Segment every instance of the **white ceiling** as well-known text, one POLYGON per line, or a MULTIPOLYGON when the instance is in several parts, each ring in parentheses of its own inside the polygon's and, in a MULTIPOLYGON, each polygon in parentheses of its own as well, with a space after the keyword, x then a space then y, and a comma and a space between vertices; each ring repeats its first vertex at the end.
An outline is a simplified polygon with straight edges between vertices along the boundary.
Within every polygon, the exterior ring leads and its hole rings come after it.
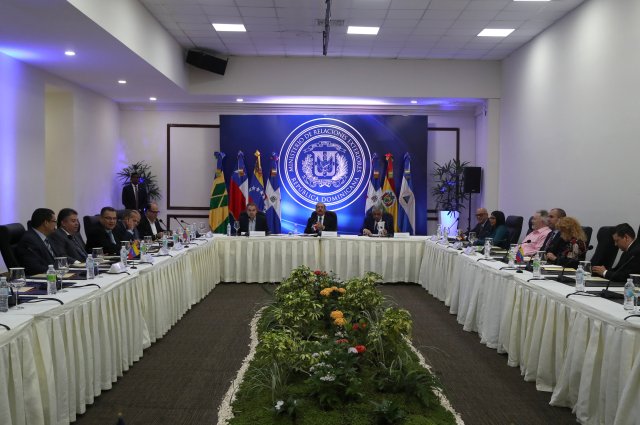
MULTIPOLYGON (((547 2, 516 2, 509 0, 331 0, 332 24, 327 56, 338 57, 423 59, 463 59, 502 60, 585 0, 554 0, 547 2), (477 38, 477 32, 486 27, 516 28, 507 38, 477 38), (381 26, 378 36, 346 35, 347 25, 381 26)), ((225 99, 191 94, 177 85, 151 64, 70 4, 67 0, 0 0, 0 48, 1 52, 101 94, 123 105, 144 103, 152 94, 167 103, 182 104, 235 102, 233 98, 225 99), (136 84, 120 85, 113 83, 124 75, 136 80, 136 84), (71 60, 60 53, 70 47, 80 52, 71 60)), ((248 56, 322 56, 322 32, 324 27, 316 21, 325 19, 325 0, 138 0, 184 49, 199 48, 214 51, 219 57, 248 56), (244 23, 247 33, 216 33, 211 22, 244 23)), ((89 3, 108 1, 123 3, 137 0, 83 0, 89 3)), ((469 104, 477 103, 478 99, 468 99, 469 104)))

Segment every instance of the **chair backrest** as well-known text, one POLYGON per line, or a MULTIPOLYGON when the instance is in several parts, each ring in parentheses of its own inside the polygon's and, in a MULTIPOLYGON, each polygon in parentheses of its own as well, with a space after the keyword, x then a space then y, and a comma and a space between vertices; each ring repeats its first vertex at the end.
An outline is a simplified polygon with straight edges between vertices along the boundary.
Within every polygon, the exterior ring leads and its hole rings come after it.
POLYGON ((528 228, 526 234, 527 235, 533 231, 533 216, 530 216, 529 220, 528 221, 528 228))
POLYGON ((613 241, 613 233, 616 226, 602 226, 598 231, 596 236, 597 238, 597 246, 591 260, 592 265, 601 265, 610 268, 615 260, 618 250, 613 241))
POLYGON ((523 216, 511 216, 511 215, 506 218, 505 224, 507 228, 509 235, 509 244, 517 244, 522 230, 523 220, 523 216))
POLYGON ((582 226, 582 228, 585 234, 587 239, 586 242, 587 247, 589 246, 590 242, 592 236, 593 228, 589 226, 582 226))
POLYGON ((19 267, 20 265, 15 254, 15 249, 25 232, 24 226, 20 223, 9 223, 11 224, 0 225, 0 251, 7 267, 19 267))
POLYGON ((83 218, 83 222, 85 233, 85 235, 88 235, 96 226, 100 225, 100 215, 95 215, 91 216, 84 216, 83 218))

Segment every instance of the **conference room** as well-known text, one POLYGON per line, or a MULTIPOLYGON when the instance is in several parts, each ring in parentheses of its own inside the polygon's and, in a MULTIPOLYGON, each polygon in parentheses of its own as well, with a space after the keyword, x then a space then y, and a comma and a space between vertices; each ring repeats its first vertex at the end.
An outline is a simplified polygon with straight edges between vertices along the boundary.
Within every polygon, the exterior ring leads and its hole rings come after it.
MULTIPOLYGON (((499 0, 206 1, 146 0, 117 2, 10 0, 0 4, 0 226, 19 222, 26 230, 34 210, 73 208, 81 217, 98 215, 104 205, 122 209, 120 171, 143 160, 149 166, 159 189, 158 216, 174 232, 189 223, 210 223, 212 185, 221 169, 231 202, 231 184, 241 150, 250 184, 259 154, 265 188, 276 156, 281 216, 280 235, 242 238, 219 236, 196 238, 193 246, 121 276, 106 275, 88 286, 57 295, 63 303, 44 301, 0 315, 0 350, 0 412, 12 423, 115 423, 119 412, 126 422, 158 423, 163 414, 177 423, 191 414, 195 423, 216 421, 218 406, 248 351, 250 322, 258 304, 268 303, 276 285, 299 265, 334 271, 344 280, 372 270, 383 275, 382 290, 412 312, 414 343, 437 373, 454 410, 467 423, 638 423, 638 320, 627 316, 620 305, 608 299, 564 298, 574 288, 561 284, 527 282, 526 273, 498 269, 493 262, 475 262, 429 239, 441 221, 432 193, 437 165, 455 159, 482 170, 479 192, 461 206, 459 228, 467 230, 469 214, 481 207, 524 218, 519 242, 525 241, 527 219, 539 209, 561 208, 593 230, 587 261, 598 251, 598 229, 626 222, 638 229, 636 192, 632 159, 638 155, 635 80, 638 6, 632 0, 553 0, 544 2, 499 0), (235 319, 234 335, 218 334, 209 352, 194 348, 211 365, 225 358, 225 372, 197 380, 201 391, 190 390, 201 407, 169 391, 173 383, 150 377, 154 356, 198 316, 204 323, 215 323, 223 313, 235 319), (399 202, 407 152, 410 156, 416 220, 407 237, 361 238, 368 188, 377 167, 382 187, 391 153, 396 197, 399 202), (361 170, 335 179, 357 179, 348 193, 323 201, 338 217, 337 236, 301 237, 318 198, 303 201, 293 189, 302 178, 328 185, 342 160, 361 170), (330 168, 305 175, 300 154, 299 175, 287 175, 287 154, 296 155, 305 150, 330 168), (423 320, 432 317, 450 326, 445 333, 459 338, 457 348, 428 349, 439 332, 423 320), (474 358, 473 384, 450 372, 460 352, 474 358), (146 384, 167 391, 155 401, 134 398, 146 384), (314 138, 316 119, 343 132, 314 138), (216 22, 245 25, 246 32, 220 32, 211 25, 216 22), (515 29, 505 37, 478 37, 484 28, 515 29), (347 34, 348 26, 380 27, 377 35, 347 34), (226 344, 239 350, 232 360, 217 346, 226 344), (219 168, 216 151, 227 155, 219 168), (203 50, 207 64, 197 61, 203 50)), ((185 376, 200 377, 192 362, 181 363, 185 376)), ((173 349, 168 358, 194 359, 189 352, 173 349)))

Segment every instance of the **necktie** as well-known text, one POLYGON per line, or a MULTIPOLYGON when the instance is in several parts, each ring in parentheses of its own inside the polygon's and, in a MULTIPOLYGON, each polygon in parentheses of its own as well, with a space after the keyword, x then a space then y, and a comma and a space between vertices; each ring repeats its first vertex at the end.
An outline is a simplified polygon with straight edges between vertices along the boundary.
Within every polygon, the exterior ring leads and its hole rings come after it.
POLYGON ((45 247, 46 245, 47 249, 53 258, 55 258, 55 255, 53 250, 48 239, 44 239, 45 247))
POLYGON ((138 207, 138 189, 137 185, 133 185, 134 196, 135 200, 135 204, 136 210, 138 207))
POLYGON ((111 230, 107 230, 107 233, 111 242, 111 243, 115 245, 116 244, 113 234, 111 230))

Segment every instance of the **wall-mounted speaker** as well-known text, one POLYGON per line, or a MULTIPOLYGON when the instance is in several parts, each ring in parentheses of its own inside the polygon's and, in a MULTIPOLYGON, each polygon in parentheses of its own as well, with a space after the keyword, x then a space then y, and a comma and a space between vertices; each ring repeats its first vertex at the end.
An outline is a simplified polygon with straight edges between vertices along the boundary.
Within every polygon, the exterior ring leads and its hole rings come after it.
POLYGON ((463 179, 464 193, 480 193, 481 187, 482 167, 463 167, 463 179))
POLYGON ((189 64, 194 66, 224 76, 227 64, 227 60, 220 59, 206 52, 201 51, 197 50, 189 50, 187 54, 186 61, 189 64))

